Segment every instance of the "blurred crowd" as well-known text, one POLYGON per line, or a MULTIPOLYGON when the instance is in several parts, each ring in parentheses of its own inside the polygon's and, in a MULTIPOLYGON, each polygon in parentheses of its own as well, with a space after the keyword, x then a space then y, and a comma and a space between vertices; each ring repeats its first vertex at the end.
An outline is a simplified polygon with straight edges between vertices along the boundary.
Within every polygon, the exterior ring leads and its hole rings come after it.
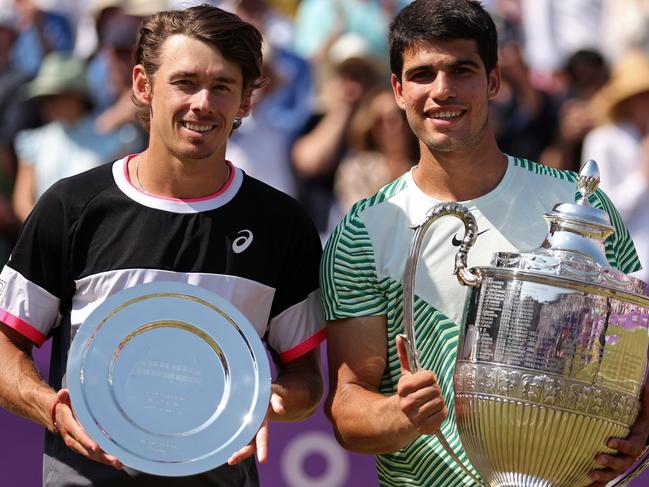
MULTIPOLYGON (((349 206, 410 169, 418 161, 418 145, 391 94, 386 35, 392 16, 409 1, 405 0, 0 0, 0 259, 6 259, 21 224, 41 194, 58 179, 144 149, 148 136, 137 123, 129 89, 133 49, 140 18, 159 10, 208 3, 233 11, 259 28, 264 35, 264 73, 270 82, 255 96, 252 113, 231 136, 226 157, 249 174, 299 199, 306 207, 324 240, 349 206)), ((483 0, 499 28, 502 91, 492 105, 492 122, 501 150, 561 169, 577 170, 586 159, 596 159, 601 171, 601 185, 616 205, 635 242, 644 269, 638 276, 649 281, 649 0, 483 0)))

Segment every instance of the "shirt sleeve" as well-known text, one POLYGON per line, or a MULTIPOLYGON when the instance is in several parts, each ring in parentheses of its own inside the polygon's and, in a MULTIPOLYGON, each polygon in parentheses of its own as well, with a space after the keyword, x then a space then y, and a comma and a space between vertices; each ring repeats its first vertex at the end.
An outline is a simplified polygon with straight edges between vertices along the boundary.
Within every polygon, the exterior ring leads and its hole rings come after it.
POLYGON ((53 189, 44 194, 26 221, 15 247, 6 265, 0 274, 0 320, 26 337, 38 346, 45 342, 50 332, 60 321, 60 305, 64 287, 64 275, 67 268, 66 247, 67 235, 62 201, 56 189, 53 189))
POLYGON ((357 204, 336 228, 326 244, 321 266, 320 278, 326 320, 332 320, 352 317, 384 315, 387 311, 387 299, 377 279, 373 246, 365 226, 357 214, 359 206, 357 204))
POLYGON ((40 146, 40 139, 38 135, 38 129, 28 129, 20 131, 16 136, 14 145, 17 157, 21 164, 28 165, 32 165, 36 163, 40 146))
POLYGON ((287 247, 280 252, 283 257, 281 277, 274 297, 268 331, 265 338, 276 358, 283 363, 290 362, 318 346, 326 337, 326 332, 318 280, 318 272, 322 249, 319 236, 313 224, 306 215, 301 212, 294 216, 294 223, 287 237, 287 247))
POLYGON ((589 199, 591 203, 594 207, 602 209, 608 213, 612 225, 616 230, 605 242, 605 249, 607 259, 612 266, 627 274, 640 270, 642 269, 634 244, 626 227, 623 222, 621 217, 614 205, 605 193, 598 189, 589 199))

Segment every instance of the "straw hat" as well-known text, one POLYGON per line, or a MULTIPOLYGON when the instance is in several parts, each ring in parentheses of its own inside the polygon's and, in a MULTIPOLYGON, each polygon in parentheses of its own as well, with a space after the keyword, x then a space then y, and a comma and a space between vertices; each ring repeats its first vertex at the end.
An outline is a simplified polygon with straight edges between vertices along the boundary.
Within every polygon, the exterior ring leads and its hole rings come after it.
POLYGON ((596 117, 601 120, 614 120, 616 107, 622 102, 631 97, 642 93, 649 92, 649 54, 639 50, 633 50, 624 55, 613 68, 611 78, 594 96, 591 101, 591 107, 596 117))
POLYGON ((160 11, 165 11, 171 9, 171 4, 170 0, 124 0, 123 7, 127 14, 138 17, 146 17, 154 14, 160 11))
POLYGON ((53 52, 45 57, 35 79, 26 85, 26 93, 28 98, 32 98, 72 93, 77 94, 86 95, 87 91, 84 62, 80 59, 57 52, 53 52))

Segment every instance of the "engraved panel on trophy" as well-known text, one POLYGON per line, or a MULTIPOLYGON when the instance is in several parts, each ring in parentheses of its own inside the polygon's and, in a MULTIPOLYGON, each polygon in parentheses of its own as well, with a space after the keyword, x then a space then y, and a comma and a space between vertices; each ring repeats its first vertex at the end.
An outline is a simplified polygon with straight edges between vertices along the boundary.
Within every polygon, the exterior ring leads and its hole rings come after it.
POLYGON ((649 311, 633 304, 611 299, 610 311, 602 353, 600 369, 596 380, 598 384, 633 393, 639 393, 640 383, 634 378, 644 375, 645 359, 642 351, 647 349, 649 338, 646 329, 649 311))

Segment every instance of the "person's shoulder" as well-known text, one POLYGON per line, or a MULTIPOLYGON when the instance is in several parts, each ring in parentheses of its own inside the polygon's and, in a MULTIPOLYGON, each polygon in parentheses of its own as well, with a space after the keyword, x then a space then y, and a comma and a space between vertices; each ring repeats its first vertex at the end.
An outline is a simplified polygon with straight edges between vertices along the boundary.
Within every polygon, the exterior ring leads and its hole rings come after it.
POLYGON ((358 218, 366 212, 372 209, 375 211, 379 211, 382 204, 392 199, 406 189, 408 184, 406 178, 406 174, 389 183, 380 188, 377 192, 370 196, 357 201, 346 214, 346 220, 353 220, 358 218))
POLYGON ((547 177, 562 181, 571 182, 576 182, 577 178, 577 175, 574 171, 565 169, 559 169, 548 166, 539 162, 532 161, 521 157, 511 157, 512 160, 515 167, 522 171, 526 171, 530 174, 547 177))
POLYGON ((273 187, 266 183, 247 174, 244 174, 243 188, 242 196, 244 197, 260 211, 266 213, 280 213, 285 214, 287 213, 299 215, 306 215, 306 211, 301 204, 296 199, 280 190, 273 187))
MULTIPOLYGON (((554 179, 561 184, 568 184, 574 187, 575 199, 579 194, 576 184, 579 177, 577 173, 571 170, 554 168, 540 163, 531 161, 523 158, 514 158, 514 163, 519 169, 527 171, 531 174, 554 179)), ((608 197, 599 187, 590 197, 591 203, 595 206, 605 209, 612 206, 608 197)), ((539 188, 544 191, 550 189, 546 186, 539 188)))
POLYGON ((327 246, 331 247, 341 238, 348 237, 359 238, 363 235, 367 236, 368 232, 367 224, 376 227, 387 228, 384 223, 387 221, 395 222, 395 214, 402 214, 398 204, 389 204, 391 200, 399 195, 409 186, 405 175, 380 188, 377 192, 370 196, 362 199, 355 203, 347 212, 335 227, 327 242, 327 246))

